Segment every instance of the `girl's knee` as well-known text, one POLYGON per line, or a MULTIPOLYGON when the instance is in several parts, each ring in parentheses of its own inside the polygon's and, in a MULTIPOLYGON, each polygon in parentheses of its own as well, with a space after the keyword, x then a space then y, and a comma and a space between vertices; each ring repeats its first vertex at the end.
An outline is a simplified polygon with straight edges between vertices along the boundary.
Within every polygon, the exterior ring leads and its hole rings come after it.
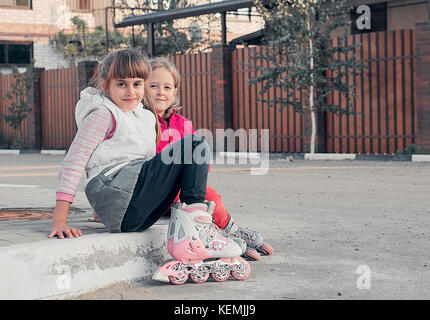
POLYGON ((195 134, 191 134, 189 135, 184 137, 183 139, 186 140, 191 140, 194 144, 195 142, 200 143, 204 141, 205 141, 204 138, 199 135, 195 134))
POLYGON ((199 147, 199 149, 204 149, 208 152, 210 151, 210 147, 206 140, 201 136, 196 134, 192 134, 188 136, 191 141, 194 148, 199 147))
POLYGON ((209 186, 207 186, 206 191, 206 200, 215 202, 217 204, 221 201, 222 201, 221 197, 214 189, 209 186))

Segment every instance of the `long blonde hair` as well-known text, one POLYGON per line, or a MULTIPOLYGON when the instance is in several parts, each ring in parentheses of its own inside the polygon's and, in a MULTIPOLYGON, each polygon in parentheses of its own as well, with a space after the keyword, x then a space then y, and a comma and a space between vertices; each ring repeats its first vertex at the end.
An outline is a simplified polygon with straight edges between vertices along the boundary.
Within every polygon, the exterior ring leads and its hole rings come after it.
MULTIPOLYGON (((142 78, 146 83, 152 71, 151 65, 147 57, 143 54, 135 49, 128 48, 126 49, 122 49, 110 52, 97 67, 96 71, 91 80, 91 85, 99 89, 104 92, 109 86, 113 79, 142 78)), ((156 137, 156 145, 160 141, 161 135, 160 127, 157 114, 153 106, 147 104, 146 108, 154 113, 156 120, 155 129, 157 134, 156 137)))
MULTIPOLYGON (((162 118, 167 119, 170 117, 174 110, 179 110, 183 107, 180 104, 180 95, 179 91, 180 81, 180 75, 175 65, 166 57, 156 57, 150 59, 150 63, 152 70, 159 68, 163 68, 167 70, 172 76, 174 80, 174 85, 176 93, 174 99, 172 103, 166 110, 162 118)), ((151 106, 152 104, 151 100, 149 96, 149 90, 145 90, 144 100, 144 104, 145 104, 155 110, 155 108, 151 106)))

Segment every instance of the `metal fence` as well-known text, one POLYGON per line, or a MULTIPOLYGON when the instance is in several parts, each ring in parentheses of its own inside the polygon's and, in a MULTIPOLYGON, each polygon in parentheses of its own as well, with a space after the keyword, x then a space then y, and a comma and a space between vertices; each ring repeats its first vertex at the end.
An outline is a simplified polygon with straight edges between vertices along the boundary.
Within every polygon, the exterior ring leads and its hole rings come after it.
MULTIPOLYGON (((0 134, 2 134, 5 141, 9 145, 13 143, 14 139, 18 136, 18 132, 6 123, 4 116, 5 115, 9 114, 10 102, 6 97, 7 92, 12 89, 14 82, 14 77, 11 73, 11 75, 1 75, 0 78, 0 134)), ((25 146, 27 146, 29 141, 28 132, 28 122, 25 118, 22 122, 20 130, 21 139, 21 143, 25 146)))
MULTIPOLYGON (((232 54, 232 73, 233 95, 233 116, 234 130, 244 129, 249 133, 249 129, 257 129, 258 135, 257 139, 258 143, 257 150, 261 149, 260 140, 261 129, 269 129, 269 148, 270 152, 290 152, 299 153, 304 152, 304 115, 295 112, 289 108, 284 108, 281 112, 275 107, 263 102, 259 100, 261 87, 261 83, 257 84, 249 85, 247 81, 256 76, 256 71, 255 66, 264 66, 265 62, 249 58, 255 55, 255 50, 259 53, 266 48, 262 47, 246 47, 234 50, 232 54)), ((260 98, 270 100, 277 96, 281 96, 287 94, 282 90, 272 88, 260 98)), ((303 100, 302 94, 298 91, 296 97, 303 100)))
MULTIPOLYGON (((347 83, 356 85, 356 98, 352 103, 355 113, 348 115, 341 115, 328 112, 324 126, 326 127, 326 140, 327 152, 336 153, 355 153, 390 154, 404 149, 409 145, 415 143, 416 133, 415 88, 415 32, 411 30, 399 30, 395 31, 371 33, 351 36, 347 39, 349 45, 361 43, 356 51, 357 59, 363 62, 367 67, 359 76, 346 78, 347 83)), ((247 80, 255 76, 255 66, 266 62, 249 59, 254 50, 261 52, 265 47, 234 49, 232 62, 234 121, 236 129, 241 128, 248 130, 252 128, 264 128, 270 131, 270 152, 304 152, 305 130, 305 115, 296 113, 290 108, 279 111, 274 107, 258 100, 261 84, 249 86, 247 80)), ((334 103, 346 108, 347 101, 335 92, 329 98, 329 103, 334 103)), ((272 89, 262 97, 269 100, 286 94, 279 89, 272 89)), ((301 93, 297 90, 296 97, 304 101, 301 93)), ((339 45, 339 39, 334 39, 333 46, 339 45)))
POLYGON ((183 108, 178 112, 191 120, 195 129, 204 129, 213 130, 212 115, 212 93, 211 70, 211 53, 201 53, 197 54, 190 54, 176 55, 169 58, 174 63, 181 75, 180 96, 180 101, 183 108))
MULTIPOLYGON (((353 102, 356 113, 349 115, 338 115, 327 113, 325 129, 327 152, 352 153, 392 154, 416 142, 417 130, 415 76, 416 72, 415 43, 415 30, 400 30, 349 36, 348 44, 363 44, 356 52, 358 59, 363 61, 368 67, 360 76, 346 78, 347 83, 356 85, 356 98, 353 102)), ((251 50, 264 51, 264 47, 247 47, 233 50, 231 59, 232 63, 231 77, 232 81, 233 130, 244 129, 249 133, 249 129, 257 129, 260 135, 262 129, 270 129, 270 152, 307 152, 305 143, 309 140, 305 115, 296 113, 290 108, 285 108, 281 111, 258 100, 260 88, 260 84, 250 86, 246 81, 255 76, 255 66, 266 62, 250 60, 251 50)), ((78 67, 58 70, 43 71, 41 77, 41 103, 42 149, 68 149, 76 132, 74 109, 79 96, 78 67)), ((212 78, 211 53, 200 53, 171 56, 181 75, 180 91, 182 108, 179 113, 190 119, 196 130, 204 128, 213 131, 212 78)), ((5 123, 3 115, 7 114, 8 104, 6 99, 0 99, 0 130, 9 142, 17 134, 5 123)), ((0 79, 0 90, 2 98, 13 83, 13 75, 2 75, 0 79)), ((21 135, 25 146, 28 141, 27 121, 23 121, 21 135)), ((329 97, 333 102, 346 106, 346 102, 336 93, 329 97)), ((284 95, 282 91, 273 89, 265 94, 265 98, 284 95)), ((301 92, 296 95, 304 101, 301 92)), ((335 38, 333 45, 340 45, 335 38)), ((260 140, 258 136, 258 150, 260 150, 260 140)))
MULTIPOLYGON (((327 152, 351 153, 390 154, 403 150, 409 145, 415 143, 417 123, 415 104, 416 98, 415 81, 415 32, 411 30, 398 30, 394 31, 373 33, 351 36, 348 40, 349 44, 362 43, 361 47, 357 49, 356 54, 358 59, 363 61, 367 68, 360 76, 347 78, 348 83, 356 85, 356 98, 353 103, 355 114, 341 116, 328 113, 327 118, 327 152)), ((339 103, 340 95, 334 94, 330 97, 335 103, 339 103)), ((342 98, 341 105, 346 105, 346 101, 342 98)), ((333 45, 338 45, 336 39, 333 45)))
POLYGON ((41 76, 41 92, 42 108, 41 112, 42 134, 42 149, 65 149, 69 147, 77 130, 74 114, 76 104, 79 98, 78 71, 77 66, 72 68, 44 71, 41 76))

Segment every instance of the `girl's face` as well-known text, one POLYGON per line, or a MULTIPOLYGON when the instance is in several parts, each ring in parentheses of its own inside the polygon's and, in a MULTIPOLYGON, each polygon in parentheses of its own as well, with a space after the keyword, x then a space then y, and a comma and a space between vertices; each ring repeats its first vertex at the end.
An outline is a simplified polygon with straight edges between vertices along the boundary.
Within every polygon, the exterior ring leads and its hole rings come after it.
POLYGON ((148 81, 148 94, 151 101, 157 113, 161 116, 164 114, 165 110, 171 106, 175 98, 177 89, 175 87, 174 83, 174 79, 171 73, 167 69, 163 68, 157 68, 152 71, 151 75, 148 81))
POLYGON ((137 107, 138 104, 142 101, 144 94, 144 79, 140 78, 127 78, 125 79, 114 79, 110 82, 109 86, 106 91, 114 103, 121 109, 125 111, 130 111, 137 107))

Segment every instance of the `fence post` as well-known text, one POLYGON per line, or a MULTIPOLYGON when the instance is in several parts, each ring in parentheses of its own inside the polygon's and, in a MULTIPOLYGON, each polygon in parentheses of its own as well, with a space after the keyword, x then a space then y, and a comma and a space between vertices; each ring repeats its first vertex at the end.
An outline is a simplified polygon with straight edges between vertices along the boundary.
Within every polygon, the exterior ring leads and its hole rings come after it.
MULTIPOLYGON (((211 64, 212 96, 213 122, 213 129, 216 133, 216 129, 233 129, 233 114, 232 91, 232 52, 235 46, 227 45, 214 46, 211 55, 211 64)), ((216 152, 224 151, 217 148, 216 152)))
POLYGON ((42 143, 42 138, 41 107, 41 75, 45 68, 28 68, 26 74, 26 81, 29 85, 29 88, 26 93, 27 104, 33 110, 28 114, 27 119, 28 129, 27 133, 28 137, 28 149, 41 149, 42 143))
POLYGON ((78 63, 78 74, 79 88, 79 92, 86 88, 89 84, 90 81, 92 77, 95 72, 95 68, 97 67, 98 62, 96 61, 82 61, 78 63))
POLYGON ((417 98, 416 104, 417 130, 416 145, 417 145, 420 153, 430 154, 430 73, 430 21, 416 23, 416 50, 417 54, 416 67, 417 72, 416 75, 417 84, 416 88, 417 98))

